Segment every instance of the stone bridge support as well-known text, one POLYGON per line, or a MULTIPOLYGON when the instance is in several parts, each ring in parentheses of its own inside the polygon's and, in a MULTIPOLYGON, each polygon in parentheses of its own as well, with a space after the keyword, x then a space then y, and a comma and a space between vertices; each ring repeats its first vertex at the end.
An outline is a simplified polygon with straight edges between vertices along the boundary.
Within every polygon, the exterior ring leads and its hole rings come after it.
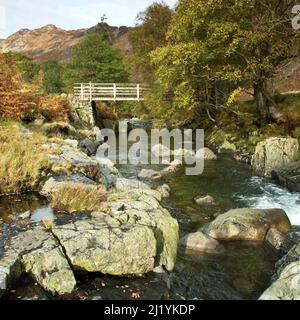
POLYGON ((73 121, 82 124, 87 127, 93 128, 95 125, 95 114, 93 108, 94 102, 86 101, 82 101, 78 98, 73 95, 68 95, 68 100, 70 104, 72 113, 73 121))

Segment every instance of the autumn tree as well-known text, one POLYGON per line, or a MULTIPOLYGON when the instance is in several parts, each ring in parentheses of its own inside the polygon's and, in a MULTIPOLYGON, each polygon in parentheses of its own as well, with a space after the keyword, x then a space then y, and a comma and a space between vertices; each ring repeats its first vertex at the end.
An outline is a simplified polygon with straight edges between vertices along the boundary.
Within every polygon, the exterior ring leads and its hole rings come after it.
POLYGON ((186 120, 194 114, 195 109, 204 107, 209 116, 209 106, 227 105, 240 89, 251 89, 254 96, 258 113, 263 123, 270 121, 270 107, 273 103, 270 85, 277 66, 293 54, 293 46, 298 33, 291 27, 291 12, 295 1, 287 0, 239 0, 182 0, 180 1, 168 32, 167 43, 163 48, 156 49, 152 54, 152 61, 156 69, 156 77, 165 97, 171 97, 173 102, 169 104, 169 115, 176 114, 186 120))
POLYGON ((172 18, 173 12, 164 2, 155 2, 144 11, 139 14, 136 19, 137 21, 136 27, 129 31, 129 39, 132 46, 132 52, 127 61, 130 67, 135 80, 143 82, 152 82, 153 78, 153 74, 150 59, 150 52, 166 44, 166 34, 172 18))

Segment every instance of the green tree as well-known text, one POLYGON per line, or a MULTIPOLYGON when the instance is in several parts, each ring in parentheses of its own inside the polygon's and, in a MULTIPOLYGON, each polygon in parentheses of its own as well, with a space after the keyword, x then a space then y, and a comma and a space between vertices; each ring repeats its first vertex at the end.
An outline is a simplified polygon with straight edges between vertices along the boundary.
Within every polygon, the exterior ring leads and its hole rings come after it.
POLYGON ((62 67, 55 61, 47 61, 41 65, 42 79, 42 84, 41 84, 43 92, 47 94, 61 93, 62 91, 63 84, 62 79, 62 67))
POLYGON ((164 2, 159 3, 155 2, 144 11, 137 16, 137 26, 129 31, 129 39, 132 46, 132 54, 128 57, 127 62, 130 68, 134 78, 138 81, 152 82, 153 78, 153 75, 150 58, 150 52, 157 48, 165 45, 166 41, 166 34, 172 18, 173 12, 164 2))
POLYGON ((119 49, 113 48, 102 32, 96 30, 85 37, 81 43, 74 47, 71 60, 67 65, 65 69, 65 81, 67 85, 71 86, 75 83, 82 82, 121 82, 127 80, 128 75, 123 64, 121 51, 119 49))
POLYGON ((211 106, 217 107, 225 102, 228 106, 239 88, 251 89, 256 102, 257 111, 263 123, 270 121, 270 107, 273 102, 270 84, 278 65, 293 54, 293 47, 296 38, 299 34, 291 26, 291 9, 295 2, 290 0, 237 0, 181 0, 177 8, 168 33, 168 43, 163 48, 159 48, 152 53, 152 61, 155 65, 158 82, 162 92, 162 99, 167 94, 172 97, 172 101, 169 105, 169 116, 174 112, 185 120, 194 116, 195 110, 207 111, 208 116, 211 106))
POLYGON ((21 73, 24 81, 30 83, 31 83, 35 82, 38 75, 40 69, 40 65, 32 60, 32 59, 27 57, 20 53, 12 52, 10 52, 6 54, 8 55, 6 56, 10 57, 15 64, 17 68, 21 73))

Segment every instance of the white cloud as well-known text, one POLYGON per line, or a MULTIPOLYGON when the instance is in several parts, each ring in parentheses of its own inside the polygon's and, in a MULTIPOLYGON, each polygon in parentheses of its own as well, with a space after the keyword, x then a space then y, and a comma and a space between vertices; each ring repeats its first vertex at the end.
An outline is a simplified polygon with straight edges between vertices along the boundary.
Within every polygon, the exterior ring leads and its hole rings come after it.
MULTIPOLYGON (((0 6, 5 7, 7 20, 6 27, 0 30, 0 38, 4 38, 17 31, 22 28, 37 28, 47 24, 54 24, 59 27, 66 29, 75 29, 91 27, 97 23, 102 15, 106 14, 108 19, 107 22, 111 25, 122 25, 133 26, 138 12, 142 11, 155 0, 91 0, 87 1, 81 0, 17 0, 0 0, 0 6)), ((174 6, 177 0, 165 0, 167 4, 174 6)))

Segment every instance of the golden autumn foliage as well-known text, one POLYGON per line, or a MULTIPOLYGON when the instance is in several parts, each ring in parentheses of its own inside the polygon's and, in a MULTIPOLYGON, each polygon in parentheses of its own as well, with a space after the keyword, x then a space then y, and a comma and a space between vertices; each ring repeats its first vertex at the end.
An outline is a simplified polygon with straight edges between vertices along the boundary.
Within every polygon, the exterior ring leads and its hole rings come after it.
POLYGON ((11 118, 19 118, 22 113, 28 110, 38 108, 38 99, 35 94, 31 94, 27 92, 24 92, 22 84, 20 75, 13 66, 13 62, 11 58, 7 56, 2 54, 0 57, 0 117, 11 118))
POLYGON ((113 108, 105 103, 101 102, 97 102, 96 107, 97 113, 98 113, 100 118, 105 119, 111 120, 115 120, 118 118, 118 114, 113 110, 113 108))
POLYGON ((66 121, 69 119, 70 113, 70 107, 68 101, 67 101, 63 99, 58 95, 51 95, 49 96, 41 96, 40 98, 39 105, 39 109, 40 111, 47 121, 66 121))
POLYGON ((58 95, 45 96, 39 93, 37 89, 33 85, 30 86, 22 82, 22 77, 19 71, 15 68, 14 61, 9 55, 0 54, 0 118, 19 119, 26 113, 33 113, 40 114, 48 121, 58 120, 65 121, 68 119, 70 112, 70 108, 67 101, 62 98, 58 95))
POLYGON ((45 141, 45 137, 36 133, 24 133, 17 125, 13 125, 13 123, 0 123, 0 130, 0 194, 13 193, 20 193, 30 191, 35 191, 42 176, 51 170, 51 164, 47 157, 46 150, 42 147, 42 143, 45 141))
POLYGON ((96 186, 79 183, 74 183, 72 184, 67 184, 61 188, 53 194, 51 204, 56 210, 61 212, 72 213, 84 211, 99 211, 103 212, 107 211, 106 204, 106 192, 105 188, 96 186))

